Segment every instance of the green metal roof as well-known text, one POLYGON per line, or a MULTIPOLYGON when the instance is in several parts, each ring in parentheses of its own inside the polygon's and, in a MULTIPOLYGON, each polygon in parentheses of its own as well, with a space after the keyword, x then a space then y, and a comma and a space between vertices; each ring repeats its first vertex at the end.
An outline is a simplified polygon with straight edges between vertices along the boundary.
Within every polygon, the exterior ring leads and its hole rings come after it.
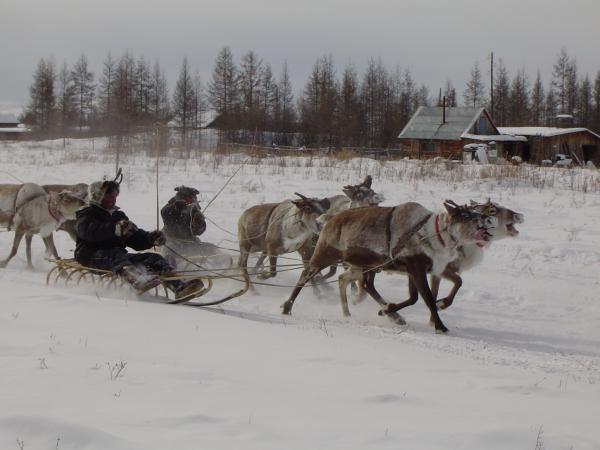
POLYGON ((446 107, 445 117, 447 122, 443 123, 443 107, 428 107, 422 106, 416 112, 397 138, 402 139, 419 139, 442 140, 461 140, 462 135, 468 133, 477 119, 484 113, 485 109, 481 107, 477 108, 469 107, 446 107))

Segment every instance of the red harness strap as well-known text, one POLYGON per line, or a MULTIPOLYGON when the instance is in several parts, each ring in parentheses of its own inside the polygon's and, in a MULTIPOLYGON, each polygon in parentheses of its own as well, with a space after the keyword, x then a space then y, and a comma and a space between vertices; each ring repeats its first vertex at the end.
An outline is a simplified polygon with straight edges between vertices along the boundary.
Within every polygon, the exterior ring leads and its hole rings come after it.
POLYGON ((57 216, 53 213, 51 205, 51 198, 49 195, 47 203, 48 211, 51 217, 58 223, 60 222, 60 219, 56 217, 57 216))
POLYGON ((440 216, 439 213, 436 217, 435 224, 436 233, 438 237, 441 244, 445 247, 445 243, 441 235, 440 230, 440 216))

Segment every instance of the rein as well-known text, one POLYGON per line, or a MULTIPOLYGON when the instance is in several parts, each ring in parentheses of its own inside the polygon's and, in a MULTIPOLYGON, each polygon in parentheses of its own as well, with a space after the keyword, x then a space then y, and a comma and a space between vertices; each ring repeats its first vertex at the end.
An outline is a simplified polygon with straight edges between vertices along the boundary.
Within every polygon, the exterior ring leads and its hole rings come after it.
MULTIPOLYGON (((245 283, 245 280, 241 279, 214 271, 204 267, 194 261, 179 253, 167 245, 163 246, 185 261, 194 266, 197 267, 203 271, 211 273, 218 276, 218 278, 224 278, 240 282, 245 283)), ((275 284, 253 281, 248 284, 261 285, 266 286, 288 288, 293 288, 297 285, 285 285, 275 284)), ((335 279, 334 281, 322 282, 318 284, 324 284, 339 283, 335 279)), ((212 303, 212 302, 205 305, 205 306, 209 306, 217 303, 212 303)), ((292 270, 297 270, 295 269, 289 269, 292 270)), ((221 301, 218 303, 222 303, 221 301)))

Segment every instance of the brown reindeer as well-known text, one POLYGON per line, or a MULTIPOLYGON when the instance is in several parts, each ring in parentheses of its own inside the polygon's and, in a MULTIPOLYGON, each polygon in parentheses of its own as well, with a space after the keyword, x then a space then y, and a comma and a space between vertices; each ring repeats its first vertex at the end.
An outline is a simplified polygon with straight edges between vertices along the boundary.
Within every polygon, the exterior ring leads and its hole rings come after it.
MULTIPOLYGON (((519 233, 514 225, 524 223, 524 216, 509 209, 492 202, 489 198, 486 203, 470 202, 470 208, 482 214, 495 217, 498 225, 489 229, 489 240, 474 243, 464 244, 458 248, 458 255, 456 259, 450 262, 440 276, 430 275, 430 287, 439 309, 445 309, 452 305, 457 293, 462 285, 462 279, 459 274, 474 267, 482 262, 485 250, 490 247, 493 241, 503 239, 507 237, 516 237, 519 233), (453 283, 453 287, 447 297, 437 300, 441 278, 447 279, 453 283)), ((409 295, 408 304, 414 304, 418 299, 418 292, 409 277, 409 295)), ((367 294, 361 289, 359 295, 355 300, 355 304, 363 300, 367 294)))
POLYGON ((313 235, 318 234, 319 230, 317 218, 327 211, 330 205, 328 199, 307 198, 301 194, 296 193, 300 200, 287 200, 280 203, 272 203, 254 206, 244 211, 238 221, 238 237, 240 249, 239 266, 241 268, 245 283, 244 292, 249 288, 249 278, 247 267, 249 254, 253 252, 262 252, 255 267, 260 267, 265 259, 269 257, 269 270, 258 277, 264 279, 276 276, 276 265, 278 255, 298 251, 306 263, 309 259, 313 235))
POLYGON ((375 289, 374 282, 376 270, 386 270, 406 272, 429 308, 437 332, 448 331, 439 316, 427 279, 428 272, 438 275, 442 273, 450 261, 456 259, 458 246, 472 242, 482 242, 489 238, 487 230, 495 224, 495 220, 476 212, 466 206, 460 206, 448 200, 444 204, 446 213, 435 214, 417 203, 407 203, 392 207, 350 209, 342 212, 332 218, 321 231, 314 254, 289 298, 282 306, 284 314, 290 314, 295 300, 305 284, 325 267, 340 261, 349 265, 350 269, 340 277, 340 296, 344 315, 349 315, 345 290, 350 281, 359 281, 367 293, 382 306, 381 312, 390 316, 399 323, 405 323, 403 318, 395 313, 408 304, 388 304, 375 289))

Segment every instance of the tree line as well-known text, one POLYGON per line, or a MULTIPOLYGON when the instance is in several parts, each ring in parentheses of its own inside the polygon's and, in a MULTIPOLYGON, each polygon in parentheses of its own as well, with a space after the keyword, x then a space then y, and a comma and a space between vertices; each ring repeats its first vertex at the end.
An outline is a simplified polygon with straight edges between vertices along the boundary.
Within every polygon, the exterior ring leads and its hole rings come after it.
POLYGON ((129 51, 116 60, 110 53, 105 58, 98 80, 91 70, 86 56, 82 54, 70 68, 65 61, 59 69, 51 58, 41 58, 36 67, 30 89, 30 100, 20 120, 46 135, 60 136, 74 131, 124 135, 166 123, 180 131, 184 144, 189 133, 207 124, 222 131, 228 139, 247 143, 328 147, 392 147, 396 145, 396 137, 419 106, 441 105, 444 98, 447 106, 484 106, 490 111, 497 126, 554 126, 558 114, 573 115, 573 125, 600 131, 600 70, 593 79, 578 73, 576 61, 564 49, 559 52, 546 86, 539 71, 532 81, 522 67, 511 77, 502 59, 495 65, 492 90, 484 78, 478 62, 474 63, 460 103, 451 79, 433 95, 428 87, 414 79, 409 68, 387 68, 381 59, 370 59, 362 74, 350 63, 338 73, 332 55, 317 58, 301 91, 295 94, 287 63, 275 74, 271 66, 252 50, 245 53, 237 64, 229 47, 223 47, 216 57, 210 79, 205 83, 184 57, 172 95, 159 61, 152 63, 142 56, 136 58, 129 51))

